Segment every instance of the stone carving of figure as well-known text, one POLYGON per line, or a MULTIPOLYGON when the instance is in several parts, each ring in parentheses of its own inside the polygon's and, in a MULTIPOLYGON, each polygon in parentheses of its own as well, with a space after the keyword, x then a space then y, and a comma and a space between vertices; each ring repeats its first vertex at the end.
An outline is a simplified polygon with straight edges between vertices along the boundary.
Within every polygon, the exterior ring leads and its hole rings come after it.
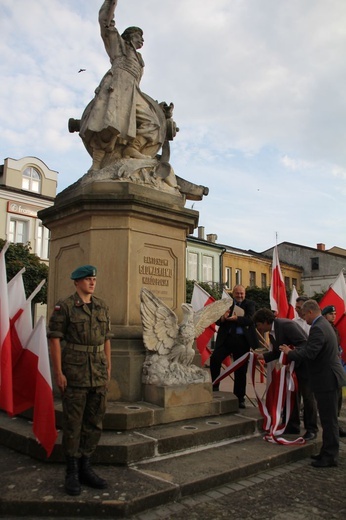
MULTIPOLYGON (((87 149, 93 160, 92 170, 98 170, 120 158, 148 159, 154 157, 161 147, 166 137, 166 117, 170 118, 171 112, 167 111, 153 99, 141 91, 139 85, 143 73, 144 63, 141 55, 138 51, 143 45, 143 31, 137 27, 129 27, 120 35, 115 25, 114 16, 117 0, 104 0, 99 12, 99 23, 102 38, 111 63, 111 67, 102 79, 100 84, 96 90, 94 98, 85 109, 80 124, 80 135, 87 149)), ((168 109, 173 107, 165 104, 168 109)))
POLYGON ((193 383, 210 382, 210 372, 192 364, 195 354, 193 347, 194 339, 198 337, 210 324, 214 322, 229 309, 230 299, 222 299, 204 307, 195 313, 191 305, 182 303, 183 319, 179 325, 177 315, 169 307, 149 290, 141 288, 141 317, 143 329, 143 340, 147 351, 143 369, 142 382, 147 384, 166 385, 179 385, 193 383))

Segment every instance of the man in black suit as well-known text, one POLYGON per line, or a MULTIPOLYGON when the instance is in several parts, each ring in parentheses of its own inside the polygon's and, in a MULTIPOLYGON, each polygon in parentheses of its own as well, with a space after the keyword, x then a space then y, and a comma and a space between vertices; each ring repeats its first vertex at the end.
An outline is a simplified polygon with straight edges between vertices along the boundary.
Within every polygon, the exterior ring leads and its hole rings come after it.
MULTIPOLYGON (((214 351, 210 359, 210 366, 212 382, 219 376, 222 362, 227 356, 232 355, 234 361, 241 357, 245 353, 258 346, 255 328, 252 319, 255 309, 255 303, 245 298, 246 294, 244 286, 240 285, 236 285, 232 290, 233 303, 229 310, 216 322, 219 327, 214 351)), ((245 408, 246 378, 247 372, 247 362, 244 365, 236 370, 234 374, 234 393, 238 398, 240 408, 245 408)), ((214 385, 212 390, 219 391, 219 385, 214 385)))
POLYGON ((311 327, 307 343, 304 348, 292 350, 286 345, 282 345, 279 349, 287 354, 289 361, 295 361, 306 360, 309 372, 312 389, 315 395, 323 432, 322 439, 322 447, 319 455, 314 455, 312 465, 319 468, 338 466, 339 444, 338 411, 338 399, 339 387, 346 385, 346 377, 342 367, 338 353, 338 343, 334 332, 330 324, 322 317, 320 308, 315 300, 308 300, 302 307, 304 318, 311 327))
MULTIPOLYGON (((279 359, 281 353, 279 347, 284 344, 292 346, 298 350, 306 346, 308 336, 299 324, 293 320, 282 318, 276 318, 273 312, 269 308, 258 309, 253 318, 256 328, 263 337, 268 331, 272 350, 258 355, 258 359, 264 359, 266 363, 279 359)), ((302 397, 304 409, 303 421, 306 431, 303 437, 306 441, 316 439, 318 429, 317 422, 317 409, 315 399, 310 385, 307 364, 303 361, 295 361, 295 371, 298 383, 298 390, 291 415, 285 429, 285 433, 300 434, 300 402, 302 397)))

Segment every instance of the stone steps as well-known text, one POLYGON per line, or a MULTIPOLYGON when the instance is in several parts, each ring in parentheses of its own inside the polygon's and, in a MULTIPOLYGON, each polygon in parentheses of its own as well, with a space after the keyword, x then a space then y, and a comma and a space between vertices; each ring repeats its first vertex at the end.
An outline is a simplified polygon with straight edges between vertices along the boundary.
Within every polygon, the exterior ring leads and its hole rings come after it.
MULTIPOLYGON (((257 408, 248 406, 245 410, 238 410, 237 401, 231 393, 220 392, 213 395, 213 403, 210 409, 217 412, 201 417, 192 417, 173 422, 161 422, 168 417, 160 407, 144 403, 112 403, 108 410, 106 419, 107 429, 103 432, 100 443, 93 457, 97 473, 108 480, 108 489, 100 491, 91 489, 83 486, 81 495, 74 497, 66 495, 63 488, 65 470, 61 445, 61 432, 51 457, 47 460, 44 450, 35 441, 29 416, 10 419, 5 413, 0 413, 0 453, 2 460, 0 471, 0 487, 4 490, 0 504, 0 516, 31 517, 66 517, 123 518, 173 501, 254 475, 262 471, 304 458, 317 451, 321 443, 320 435, 315 441, 296 446, 284 446, 265 442, 261 433, 262 420, 257 408)), ((57 405, 58 423, 61 417, 61 408, 57 405)))
MULTIPOLYGON (((111 403, 105 419, 105 429, 93 458, 97 464, 129 465, 145 460, 163 456, 167 457, 219 443, 231 442, 235 439, 258 434, 258 427, 262 421, 257 410, 253 408, 246 409, 244 414, 237 414, 238 408, 238 401, 232 394, 219 392, 214 398, 213 415, 190 418, 179 421, 157 424, 162 417, 164 412, 158 407, 145 403, 111 403), (228 412, 234 410, 232 414, 228 412)), ((0 442, 7 447, 41 460, 47 460, 44 450, 38 445, 32 432, 31 417, 30 412, 23 417, 9 418, 4 412, 0 417, 0 442)), ((58 438, 49 462, 64 462, 61 444, 61 431, 58 438)), ((61 420, 61 404, 57 402, 57 424, 59 428, 61 420)))

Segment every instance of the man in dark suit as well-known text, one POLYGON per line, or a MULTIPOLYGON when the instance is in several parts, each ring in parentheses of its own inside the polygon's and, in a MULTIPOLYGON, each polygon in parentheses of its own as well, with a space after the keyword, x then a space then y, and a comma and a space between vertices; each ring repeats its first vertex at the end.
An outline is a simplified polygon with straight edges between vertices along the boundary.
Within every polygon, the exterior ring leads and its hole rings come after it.
MULTIPOLYGON (((219 327, 214 351, 210 359, 210 366, 212 382, 219 376, 222 362, 227 356, 232 355, 234 361, 241 357, 245 353, 258 346, 255 328, 252 319, 255 309, 255 303, 245 298, 246 294, 244 286, 240 285, 236 285, 232 290, 233 303, 229 310, 216 322, 219 327)), ((245 408, 246 378, 247 372, 247 362, 244 365, 236 370, 234 374, 234 393, 238 398, 240 408, 245 408)), ((218 391, 220 386, 214 385, 213 390, 218 391)))
MULTIPOLYGON (((297 349, 305 348, 307 341, 307 334, 298 323, 292 320, 283 318, 276 318, 273 312, 266 308, 257 310, 253 318, 256 328, 263 337, 268 331, 272 350, 258 355, 258 359, 264 359, 266 363, 279 359, 281 353, 279 347, 284 344, 292 346, 297 349)), ((306 363, 300 360, 295 362, 295 371, 298 383, 298 390, 293 409, 284 433, 300 434, 300 404, 301 398, 303 399, 304 413, 303 420, 306 431, 303 437, 306 441, 316 439, 318 429, 317 422, 317 409, 315 399, 310 385, 308 371, 306 363)))
POLYGON ((304 348, 293 350, 287 345, 282 345, 279 349, 287 354, 289 360, 294 361, 306 360, 309 372, 312 389, 315 395, 323 432, 322 438, 323 442, 320 453, 313 456, 312 466, 320 468, 338 466, 339 444, 338 411, 338 399, 339 387, 346 385, 346 377, 342 367, 338 353, 338 346, 335 334, 330 324, 322 317, 320 308, 315 300, 308 300, 302 307, 304 318, 311 327, 307 343, 304 348))

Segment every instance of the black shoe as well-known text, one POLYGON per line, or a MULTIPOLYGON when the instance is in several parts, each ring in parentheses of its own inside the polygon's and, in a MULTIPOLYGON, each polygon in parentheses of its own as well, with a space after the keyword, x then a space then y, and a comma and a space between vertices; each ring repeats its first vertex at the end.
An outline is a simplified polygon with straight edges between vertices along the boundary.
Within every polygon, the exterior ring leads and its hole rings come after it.
POLYGON ((219 386, 213 386, 212 390, 213 388, 213 392, 218 392, 219 390, 219 386))
POLYGON ((239 408, 244 409, 246 408, 245 401, 246 400, 239 400, 239 408))
POLYGON ((338 466, 338 462, 334 459, 321 457, 321 458, 318 459, 313 461, 311 464, 313 467, 320 468, 334 467, 338 466))
POLYGON ((339 426, 339 437, 346 437, 346 432, 343 428, 339 426))
POLYGON ((87 457, 83 457, 80 459, 79 478, 81 483, 93 488, 98 489, 106 489, 108 485, 106 480, 103 479, 96 474, 91 467, 90 463, 90 459, 87 457))
POLYGON ((315 460, 319 460, 323 457, 322 456, 319 452, 319 454, 315 454, 311 455, 311 459, 315 460))
POLYGON ((318 435, 314 432, 311 432, 307 431, 303 436, 304 440, 307 441, 314 440, 317 436, 318 435))
POLYGON ((285 430, 284 429, 284 434, 300 434, 300 429, 299 429, 291 426, 287 426, 285 430))
POLYGON ((72 496, 78 496, 81 492, 81 488, 79 479, 78 466, 78 459, 73 457, 67 457, 67 464, 65 482, 65 489, 66 493, 72 496))

